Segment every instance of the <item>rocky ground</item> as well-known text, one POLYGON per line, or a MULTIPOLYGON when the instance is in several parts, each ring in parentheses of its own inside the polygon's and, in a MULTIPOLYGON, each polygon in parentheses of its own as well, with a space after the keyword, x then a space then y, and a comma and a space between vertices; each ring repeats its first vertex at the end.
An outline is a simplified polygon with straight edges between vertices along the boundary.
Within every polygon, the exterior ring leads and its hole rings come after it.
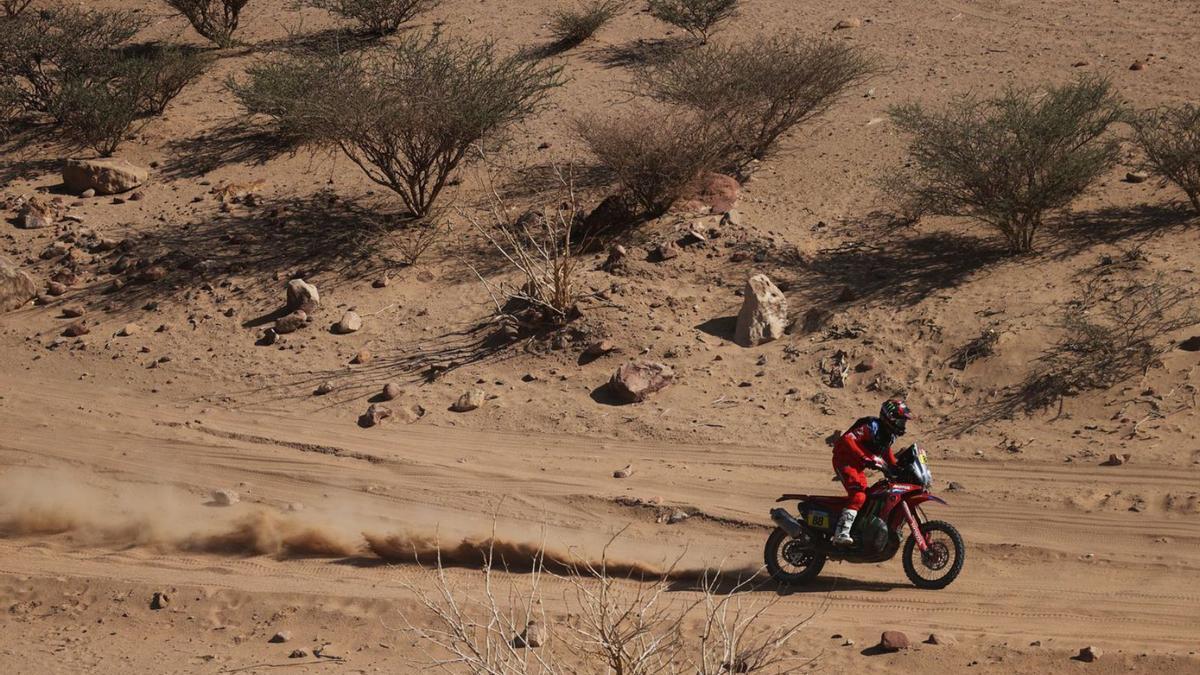
MULTIPOLYGON (((506 273, 460 215, 418 266, 401 265, 396 239, 373 223, 398 207, 343 157, 266 152, 223 82, 299 38, 335 26, 327 14, 280 0, 253 0, 242 26, 249 47, 223 51, 210 71, 120 149, 126 170, 63 167, 68 152, 43 128, 23 131, 0 148, 2 303, 19 307, 0 316, 0 523, 3 527, 0 660, 7 672, 249 672, 285 663, 301 669, 419 672, 424 651, 392 618, 422 615, 402 586, 425 572, 381 565, 363 533, 438 532, 448 539, 486 535, 495 519, 510 540, 595 551, 626 523, 622 554, 658 566, 686 550, 690 565, 756 565, 772 500, 782 491, 830 490, 827 436, 902 391, 920 416, 912 435, 930 450, 935 475, 971 548, 963 580, 936 594, 909 588, 897 564, 837 567, 816 591, 783 597, 772 617, 820 610, 795 647, 828 670, 977 669, 988 671, 1194 672, 1198 614, 1187 584, 1196 572, 1200 509, 1195 326, 1162 337, 1171 347, 1148 372, 1044 410, 1016 410, 1005 394, 1036 370, 1068 303, 1100 279, 1153 279, 1195 293, 1197 227, 1170 204, 1180 195, 1154 181, 1130 181, 1133 153, 1025 258, 1005 257, 987 232, 948 218, 896 227, 873 182, 901 160, 904 144, 886 119, 887 106, 1100 72, 1139 108, 1181 101, 1200 88, 1200 35, 1192 7, 1174 2, 826 3, 818 7, 777 0, 751 1, 719 40, 779 29, 861 44, 891 66, 793 139, 739 188, 717 182, 711 194, 630 234, 616 266, 605 249, 585 256, 579 283, 593 295, 566 332, 495 342, 491 300, 474 272, 501 279, 506 273), (889 655, 870 651, 885 628, 905 631, 914 647, 889 655), (288 521, 247 534, 240 517, 288 521), (325 641, 341 647, 345 660, 312 655, 325 641), (296 523, 318 543, 288 548, 296 523), (986 356, 963 363, 964 346, 987 343, 986 356), (921 644, 930 632, 953 634, 956 645, 921 644), (1070 659, 1090 644, 1104 653, 1093 662, 1070 659), (232 549, 210 545, 232 530, 241 533, 232 549), (155 591, 172 596, 167 609, 149 609, 155 591), (845 17, 862 18, 859 28, 832 30, 845 17), (293 632, 286 644, 267 642, 280 629, 293 632)), ((636 7, 583 46, 558 57, 570 78, 494 166, 468 170, 454 197, 468 214, 492 174, 519 203, 553 167, 586 159, 569 125, 575 115, 629 105, 629 61, 671 35, 636 7)), ((545 43, 548 0, 514 3, 447 1, 423 23, 516 49, 545 43)), ((187 25, 150 0, 99 0, 95 6, 137 8, 152 19, 144 38, 200 44, 187 25)), ((477 575, 459 569, 456 579, 470 589, 477 575)))

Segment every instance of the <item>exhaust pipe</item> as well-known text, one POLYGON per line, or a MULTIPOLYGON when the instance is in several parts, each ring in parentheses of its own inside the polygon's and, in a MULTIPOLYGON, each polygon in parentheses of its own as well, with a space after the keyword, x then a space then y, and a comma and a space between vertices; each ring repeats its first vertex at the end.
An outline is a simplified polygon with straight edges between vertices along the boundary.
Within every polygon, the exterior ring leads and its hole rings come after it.
POLYGON ((770 511, 770 515, 775 524, 786 532, 790 536, 794 538, 800 538, 804 532, 804 526, 788 512, 781 508, 775 508, 770 511))

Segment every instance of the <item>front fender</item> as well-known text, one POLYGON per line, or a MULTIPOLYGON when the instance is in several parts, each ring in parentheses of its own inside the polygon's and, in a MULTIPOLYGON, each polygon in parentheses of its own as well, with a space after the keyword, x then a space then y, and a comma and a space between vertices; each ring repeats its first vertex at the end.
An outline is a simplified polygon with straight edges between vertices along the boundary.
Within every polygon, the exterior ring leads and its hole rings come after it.
POLYGON ((926 493, 926 494, 920 496, 914 497, 909 500, 911 506, 918 506, 928 501, 931 501, 943 505, 948 505, 948 502, 941 498, 935 495, 926 493))

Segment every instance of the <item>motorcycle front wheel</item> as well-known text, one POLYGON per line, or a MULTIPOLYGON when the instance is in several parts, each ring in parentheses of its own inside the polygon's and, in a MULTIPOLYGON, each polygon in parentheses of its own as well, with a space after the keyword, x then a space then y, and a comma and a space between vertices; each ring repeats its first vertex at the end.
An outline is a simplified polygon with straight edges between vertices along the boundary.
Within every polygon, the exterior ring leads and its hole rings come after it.
POLYGON ((914 585, 923 589, 942 589, 954 581, 960 573, 964 564, 965 546, 961 536, 953 526, 943 521, 929 521, 921 524, 921 530, 928 546, 926 551, 922 552, 917 548, 915 538, 910 535, 905 544, 903 556, 903 565, 907 576, 914 585))
POLYGON ((826 561, 825 555, 814 550, 812 541, 807 540, 807 534, 800 538, 792 538, 785 530, 777 527, 768 537, 764 550, 764 560, 766 568, 773 579, 782 585, 793 586, 808 583, 818 576, 826 561))

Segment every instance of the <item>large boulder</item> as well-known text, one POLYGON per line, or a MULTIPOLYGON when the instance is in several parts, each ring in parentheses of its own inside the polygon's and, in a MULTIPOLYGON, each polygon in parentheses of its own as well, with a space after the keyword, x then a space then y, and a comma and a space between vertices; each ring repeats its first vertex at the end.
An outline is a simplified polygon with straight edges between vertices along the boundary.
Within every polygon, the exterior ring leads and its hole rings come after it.
POLYGON ((473 411, 481 407, 485 403, 486 396, 483 390, 476 388, 472 388, 462 394, 456 402, 450 407, 453 412, 463 413, 473 411))
POLYGON ((702 212, 706 211, 716 214, 723 214, 729 212, 735 205, 740 195, 740 183, 734 178, 727 175, 715 173, 710 173, 703 176, 698 180, 690 194, 685 194, 679 201, 676 210, 686 212, 702 212))
POLYGON ((648 396, 663 389, 674 381, 674 371, 668 366, 657 362, 641 361, 624 364, 618 368, 609 381, 609 390, 620 402, 631 403, 644 401, 648 396))
POLYGON ((749 279, 745 290, 743 304, 737 318, 735 334, 735 340, 740 346, 751 347, 778 339, 784 335, 787 326, 788 304, 785 295, 766 275, 758 274, 749 279))
POLYGON ((37 285, 32 276, 19 268, 4 257, 0 256, 0 311, 8 311, 18 309, 34 298, 37 294, 37 285))
POLYGON ((289 281, 286 288, 286 297, 287 309, 292 311, 301 310, 310 313, 320 306, 320 295, 316 287, 302 279, 297 278, 289 281))
POLYGON ((910 645, 910 641, 905 633, 898 631, 889 630, 882 633, 879 645, 880 650, 887 652, 894 652, 908 649, 910 645))
POLYGON ((148 178, 148 170, 137 166, 123 159, 111 158, 99 159, 67 159, 64 164, 62 174, 63 182, 68 192, 78 195, 88 190, 94 190, 96 195, 107 195, 129 191, 143 184, 148 178))

